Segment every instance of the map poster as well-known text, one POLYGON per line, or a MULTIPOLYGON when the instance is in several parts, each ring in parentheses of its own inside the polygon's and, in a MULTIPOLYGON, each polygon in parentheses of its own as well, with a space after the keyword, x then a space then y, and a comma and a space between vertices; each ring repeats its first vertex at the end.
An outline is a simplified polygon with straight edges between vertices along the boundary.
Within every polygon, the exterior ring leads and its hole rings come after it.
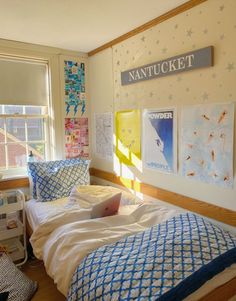
POLYGON ((89 155, 89 149, 88 128, 88 118, 65 118, 65 152, 66 158, 88 157, 89 155))
POLYGON ((176 122, 175 109, 158 109, 156 110, 145 110, 143 114, 143 139, 144 167, 148 168, 155 169, 162 172, 172 173, 176 172, 177 166, 176 154, 177 152, 175 138, 176 140, 176 128, 175 124, 176 122))
POLYGON ((106 113, 99 113, 95 114, 95 149, 96 155, 102 158, 112 161, 113 157, 113 115, 110 111, 106 113))
POLYGON ((181 140, 181 151, 182 173, 185 177, 198 180, 207 183, 218 185, 218 186, 232 188, 233 186, 233 144, 234 122, 234 103, 216 104, 207 104, 191 106, 186 106, 183 108, 181 125, 182 129, 181 140))
POLYGON ((127 165, 131 165, 136 166, 140 165, 141 155, 141 144, 140 137, 141 133, 140 118, 140 110, 130 110, 128 111, 124 111, 116 112, 116 118, 115 122, 116 124, 116 155, 121 163, 123 163, 127 165))

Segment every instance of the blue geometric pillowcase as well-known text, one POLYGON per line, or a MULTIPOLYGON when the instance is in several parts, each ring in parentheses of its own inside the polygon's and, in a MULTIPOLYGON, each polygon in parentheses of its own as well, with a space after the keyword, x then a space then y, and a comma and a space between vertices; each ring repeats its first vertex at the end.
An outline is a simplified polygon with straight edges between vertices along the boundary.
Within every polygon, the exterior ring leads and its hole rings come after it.
POLYGON ((51 201, 60 198, 65 197, 69 195, 74 185, 84 185, 89 184, 87 176, 85 177, 88 170, 88 165, 81 161, 79 164, 68 166, 61 167, 56 170, 52 171, 48 171, 46 170, 38 173, 37 176, 36 190, 37 192, 37 200, 43 202, 51 201))
POLYGON ((86 160, 78 158, 74 159, 70 159, 53 161, 43 162, 28 162, 28 169, 31 177, 32 185, 32 193, 34 198, 39 200, 43 202, 47 201, 51 201, 63 197, 68 196, 70 192, 74 185, 78 184, 82 185, 86 185, 90 183, 89 168, 90 160, 86 160))

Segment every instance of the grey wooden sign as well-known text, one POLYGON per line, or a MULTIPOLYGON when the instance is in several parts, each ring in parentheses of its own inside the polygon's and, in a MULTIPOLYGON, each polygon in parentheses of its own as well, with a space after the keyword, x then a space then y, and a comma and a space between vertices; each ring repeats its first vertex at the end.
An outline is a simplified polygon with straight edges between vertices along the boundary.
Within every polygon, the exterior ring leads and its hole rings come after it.
POLYGON ((121 72, 121 81, 122 85, 126 85, 142 81, 165 76, 195 69, 205 67, 213 66, 213 46, 209 46, 201 49, 176 56, 157 62, 136 68, 121 72))

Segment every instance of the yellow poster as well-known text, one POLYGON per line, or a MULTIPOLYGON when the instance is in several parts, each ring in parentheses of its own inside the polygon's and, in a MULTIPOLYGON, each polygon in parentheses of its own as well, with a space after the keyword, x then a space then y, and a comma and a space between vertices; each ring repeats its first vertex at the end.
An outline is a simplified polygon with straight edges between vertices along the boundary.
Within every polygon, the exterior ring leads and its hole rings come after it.
POLYGON ((134 166, 138 165, 141 159, 141 144, 140 139, 141 135, 140 116, 140 110, 131 110, 125 111, 116 112, 116 155, 119 159, 121 163, 128 165, 132 165, 134 166))

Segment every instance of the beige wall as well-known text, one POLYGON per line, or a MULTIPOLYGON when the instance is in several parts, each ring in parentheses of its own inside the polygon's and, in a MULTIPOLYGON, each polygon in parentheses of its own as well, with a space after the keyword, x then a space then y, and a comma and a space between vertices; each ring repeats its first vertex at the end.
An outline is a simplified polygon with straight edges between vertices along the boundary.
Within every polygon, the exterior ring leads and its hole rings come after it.
POLYGON ((90 108, 91 115, 90 116, 90 144, 91 156, 93 159, 93 163, 96 165, 95 161, 102 169, 107 170, 112 170, 112 164, 105 160, 96 160, 95 153, 95 138, 94 140, 95 126, 94 113, 112 112, 114 111, 113 96, 113 79, 112 56, 112 50, 113 49, 109 48, 101 52, 96 55, 89 58, 89 76, 88 80, 89 88, 89 98, 92 102, 90 108))
MULTIPOLYGON (((50 123, 51 137, 55 137, 50 140, 51 159, 59 159, 64 158, 65 151, 64 146, 64 127, 65 107, 63 94, 64 84, 64 69, 63 60, 77 60, 85 63, 87 73, 87 54, 83 53, 51 47, 44 46, 11 41, 0 39, 0 55, 9 55, 47 60, 49 64, 50 79, 51 79, 50 85, 51 91, 50 97, 51 107, 51 114, 50 123)), ((88 116, 89 112, 88 100, 87 102, 86 112, 85 116, 88 116)), ((75 117, 80 117, 80 113, 75 117)))
MULTIPOLYGON (((235 83, 236 75, 236 23, 235 18, 236 0, 208 0, 208 1, 166 21, 152 28, 89 58, 89 85, 91 104, 91 126, 93 134, 90 140, 94 141, 94 113, 101 112, 117 111, 127 109, 162 108, 175 106, 180 114, 182 105, 187 105, 236 101, 236 87, 235 83), (180 74, 138 83, 126 86, 121 86, 120 79, 120 73, 125 70, 161 60, 210 45, 214 46, 214 66, 209 68, 201 69, 180 74)), ((144 182, 223 207, 236 210, 236 177, 234 181, 234 189, 227 189, 183 178, 180 174, 180 170, 175 176, 144 169, 140 172, 130 166, 127 170, 123 170, 123 175, 144 182)), ((114 172, 114 164, 96 156, 93 145, 92 158, 93 156, 92 166, 101 169, 114 172)), ((178 127, 180 132, 180 121, 178 127)))

